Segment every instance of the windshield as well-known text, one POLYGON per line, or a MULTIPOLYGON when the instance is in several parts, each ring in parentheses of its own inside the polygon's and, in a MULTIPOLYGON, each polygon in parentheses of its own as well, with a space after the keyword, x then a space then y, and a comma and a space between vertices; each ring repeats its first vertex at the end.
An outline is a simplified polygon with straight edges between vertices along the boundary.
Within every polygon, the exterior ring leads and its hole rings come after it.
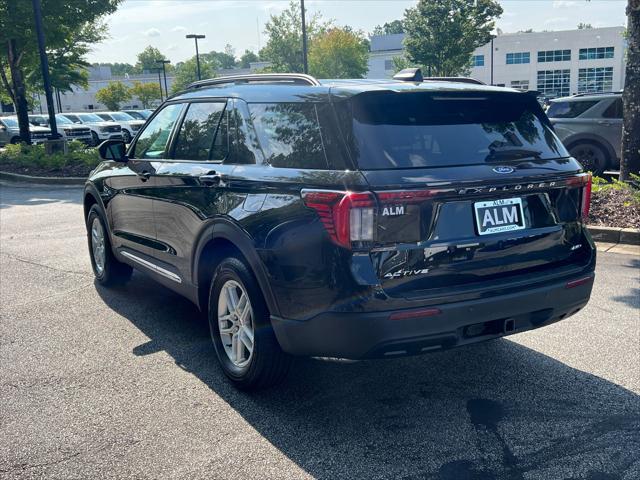
POLYGON ((148 117, 141 111, 126 111, 125 113, 129 115, 135 119, 142 120, 144 120, 148 117))
POLYGON ((118 121, 130 121, 135 119, 131 116, 125 113, 121 112, 115 112, 110 114, 111 117, 118 121))
POLYGON ((76 115, 69 114, 65 114, 64 117, 65 118, 66 118, 72 122, 75 123, 82 123, 78 116, 76 115))
POLYGON ((77 114, 78 118, 83 122, 91 123, 92 122, 102 122, 105 120, 99 116, 95 114, 77 114))
POLYGON ((5 117, 0 119, 7 127, 12 128, 16 128, 18 127, 18 123, 17 118, 13 117, 5 117))
POLYGON ((63 116, 56 115, 56 117, 57 123, 67 125, 72 124, 74 123, 67 118, 63 116))
POLYGON ((373 92, 354 96, 350 100, 337 103, 336 109, 347 145, 360 169, 383 169, 429 167, 480 164, 496 160, 515 160, 532 157, 546 159, 569 156, 550 128, 534 98, 521 94, 495 94, 483 92, 415 92, 409 93, 373 92))

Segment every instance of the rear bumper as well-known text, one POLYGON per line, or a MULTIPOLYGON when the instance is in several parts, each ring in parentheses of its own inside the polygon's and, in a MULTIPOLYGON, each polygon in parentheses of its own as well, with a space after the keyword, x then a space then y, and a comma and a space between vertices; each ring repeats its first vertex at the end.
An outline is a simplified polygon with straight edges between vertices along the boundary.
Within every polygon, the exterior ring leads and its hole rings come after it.
MULTIPOLYGON (((398 311, 355 313, 326 312, 306 321, 290 320, 272 316, 272 324, 278 340, 284 351, 294 355, 332 357, 355 359, 390 357, 417 354, 479 342, 548 325, 571 316, 587 304, 593 287, 594 273, 592 272, 541 287, 506 295, 434 306, 440 313, 434 315, 393 320, 389 317, 398 311), (568 289, 568 284, 577 280, 578 284, 568 289)), ((416 309, 401 311, 409 313, 416 309)))

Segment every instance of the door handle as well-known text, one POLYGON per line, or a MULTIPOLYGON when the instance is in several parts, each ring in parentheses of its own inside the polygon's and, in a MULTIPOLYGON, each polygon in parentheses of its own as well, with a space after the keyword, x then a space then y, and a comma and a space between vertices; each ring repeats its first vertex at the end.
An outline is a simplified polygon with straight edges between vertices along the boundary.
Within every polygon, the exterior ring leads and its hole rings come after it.
POLYGON ((611 126, 612 124, 611 122, 607 121, 598 121, 598 124, 606 126, 611 126))
POLYGON ((223 186, 224 184, 222 175, 214 172, 199 176, 201 183, 207 186, 223 186))

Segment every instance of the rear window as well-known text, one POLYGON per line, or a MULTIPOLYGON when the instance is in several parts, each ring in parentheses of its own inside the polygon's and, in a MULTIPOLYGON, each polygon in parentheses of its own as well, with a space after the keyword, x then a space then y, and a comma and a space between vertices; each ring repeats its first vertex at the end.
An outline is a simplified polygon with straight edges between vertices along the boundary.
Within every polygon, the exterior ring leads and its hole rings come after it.
POLYGON ((547 111, 547 116, 550 118, 574 118, 580 115, 598 103, 597 99, 596 101, 591 101, 551 102, 549 109, 547 111))
POLYGON ((349 150, 361 169, 384 169, 434 167, 477 164, 534 157, 543 159, 569 156, 547 124, 542 112, 534 98, 524 94, 486 94, 482 92, 427 92, 410 93, 372 92, 354 96, 350 99, 336 104, 340 125, 349 150))

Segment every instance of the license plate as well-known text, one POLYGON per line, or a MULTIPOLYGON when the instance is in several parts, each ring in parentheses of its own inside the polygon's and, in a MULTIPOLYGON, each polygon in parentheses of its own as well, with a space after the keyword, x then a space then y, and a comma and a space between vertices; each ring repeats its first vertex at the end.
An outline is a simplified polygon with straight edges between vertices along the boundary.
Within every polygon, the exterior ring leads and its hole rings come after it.
POLYGON ((524 229, 526 228, 523 212, 522 202, 522 198, 511 198, 491 201, 479 202, 474 204, 477 228, 480 235, 492 234, 524 229))

